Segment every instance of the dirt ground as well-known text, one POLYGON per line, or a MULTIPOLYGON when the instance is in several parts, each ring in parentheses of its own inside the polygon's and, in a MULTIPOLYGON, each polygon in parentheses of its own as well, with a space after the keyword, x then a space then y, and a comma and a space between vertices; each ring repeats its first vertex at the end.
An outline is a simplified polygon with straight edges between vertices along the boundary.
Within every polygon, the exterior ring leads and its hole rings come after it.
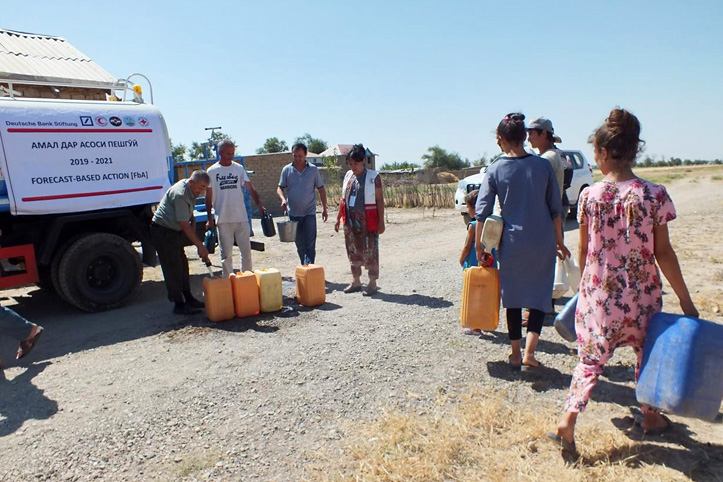
MULTIPOLYGON (((145 268, 141 293, 128 307, 92 315, 76 311, 50 293, 34 288, 5 291, 2 302, 47 329, 29 360, 12 361, 16 344, 0 338, 0 356, 7 366, 0 382, 0 480, 297 480, 309 477, 309 466, 342 450, 351 424, 366 424, 391 409, 423 414, 429 411, 439 393, 502 393, 521 407, 539 406, 555 418, 562 405, 576 360, 574 346, 560 338, 550 326, 543 330, 538 356, 548 369, 532 378, 511 371, 506 362, 508 347, 504 318, 498 331, 475 338, 460 334, 459 313, 462 276, 458 260, 465 233, 460 214, 451 210, 388 210, 387 232, 381 236, 381 292, 371 299, 340 291, 351 280, 342 236, 333 232, 333 219, 319 225, 317 262, 326 268, 327 304, 311 310, 295 303, 293 273, 298 261, 293 245, 265 238, 255 223, 256 239, 266 241, 266 252, 254 252, 254 267, 277 267, 284 277, 285 308, 281 312, 215 324, 201 316, 174 316, 165 295, 160 268, 145 268)), ((719 235, 723 219, 723 170, 689 174, 668 185, 679 215, 669 228, 688 284, 703 318, 723 323, 723 244, 719 235)), ((656 456, 647 462, 668 466, 670 477, 718 481, 723 473, 723 426, 720 413, 715 423, 675 417, 676 435, 654 446, 656 456)), ((595 426, 615 431, 611 421, 635 405, 632 350, 618 351, 594 391, 594 401, 580 421, 581 430, 595 426)), ((190 247, 193 290, 200 295, 205 268, 190 247)), ((565 240, 573 252, 577 251, 577 224, 568 220, 565 240)), ((666 284, 665 311, 680 312, 677 301, 666 284)))

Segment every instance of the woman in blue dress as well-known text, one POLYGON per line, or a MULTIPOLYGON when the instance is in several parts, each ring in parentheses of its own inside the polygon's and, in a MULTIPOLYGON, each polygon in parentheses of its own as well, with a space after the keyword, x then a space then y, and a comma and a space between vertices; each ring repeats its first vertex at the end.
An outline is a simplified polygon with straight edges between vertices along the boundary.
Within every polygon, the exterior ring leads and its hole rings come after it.
POLYGON ((552 295, 556 254, 563 259, 571 255, 563 243, 561 216, 562 208, 561 197, 553 169, 546 159, 527 153, 524 149, 526 134, 523 114, 513 113, 506 116, 499 124, 496 131, 497 143, 505 154, 487 169, 487 174, 480 189, 476 207, 476 247, 478 259, 482 260, 485 255, 480 239, 482 227, 486 218, 492 214, 495 198, 499 199, 504 227, 498 251, 500 281, 503 305, 506 310, 506 316, 512 352, 508 360, 513 367, 529 368, 542 366, 535 358, 535 352, 544 320, 552 295), (521 351, 522 337, 522 308, 530 309, 524 356, 521 351))

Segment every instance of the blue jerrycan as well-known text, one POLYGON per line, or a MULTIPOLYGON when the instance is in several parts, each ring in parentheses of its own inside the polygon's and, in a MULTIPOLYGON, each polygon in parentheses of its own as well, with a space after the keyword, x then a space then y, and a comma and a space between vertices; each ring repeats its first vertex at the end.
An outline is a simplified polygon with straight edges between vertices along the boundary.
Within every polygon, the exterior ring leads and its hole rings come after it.
POLYGON ((711 420, 717 416, 723 399, 723 326, 712 322, 676 314, 658 313, 650 320, 645 342, 639 379, 636 389, 636 395, 639 402, 654 406, 676 415, 711 420))

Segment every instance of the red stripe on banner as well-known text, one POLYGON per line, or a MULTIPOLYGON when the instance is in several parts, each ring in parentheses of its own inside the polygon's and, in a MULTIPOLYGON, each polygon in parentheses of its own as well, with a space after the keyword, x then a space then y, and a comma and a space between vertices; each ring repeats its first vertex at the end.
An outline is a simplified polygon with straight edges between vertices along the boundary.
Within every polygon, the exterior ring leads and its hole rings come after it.
POLYGON ((84 193, 80 193, 57 195, 22 198, 23 202, 45 201, 49 200, 68 199, 72 198, 89 197, 110 195, 117 194, 137 192, 162 189, 164 186, 151 186, 147 187, 130 189, 84 193))
POLYGON ((78 129, 56 128, 7 128, 8 133, 150 133, 154 131, 150 129, 78 129))

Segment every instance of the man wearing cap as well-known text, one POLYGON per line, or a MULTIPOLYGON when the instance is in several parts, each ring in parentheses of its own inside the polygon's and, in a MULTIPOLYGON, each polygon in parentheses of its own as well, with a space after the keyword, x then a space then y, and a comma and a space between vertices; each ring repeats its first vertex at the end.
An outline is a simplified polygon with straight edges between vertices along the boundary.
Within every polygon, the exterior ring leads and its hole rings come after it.
POLYGON ((562 198, 564 199, 565 195, 564 182, 564 176, 566 164, 554 143, 561 143, 561 139, 554 133, 554 129, 552 123, 548 118, 540 117, 531 121, 527 126, 528 138, 531 146, 538 151, 540 156, 548 160, 552 166, 562 198))

